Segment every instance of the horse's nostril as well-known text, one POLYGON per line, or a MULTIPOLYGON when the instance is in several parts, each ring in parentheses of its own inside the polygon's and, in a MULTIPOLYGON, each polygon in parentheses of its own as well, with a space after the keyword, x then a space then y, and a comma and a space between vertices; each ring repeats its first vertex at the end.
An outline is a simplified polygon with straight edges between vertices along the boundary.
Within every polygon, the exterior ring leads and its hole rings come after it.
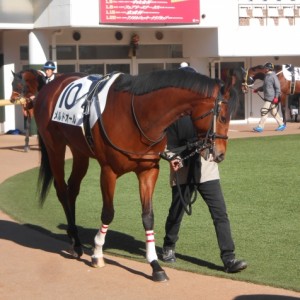
POLYGON ((222 154, 221 154, 217 156, 216 155, 215 162, 219 163, 223 161, 225 158, 225 156, 223 152, 222 154))

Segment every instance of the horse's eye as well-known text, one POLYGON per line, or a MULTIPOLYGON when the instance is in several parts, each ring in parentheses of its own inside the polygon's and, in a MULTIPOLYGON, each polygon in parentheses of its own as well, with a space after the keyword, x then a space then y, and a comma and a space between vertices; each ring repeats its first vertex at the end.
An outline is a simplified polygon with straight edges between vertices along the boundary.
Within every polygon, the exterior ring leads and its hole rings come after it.
POLYGON ((220 123, 225 124, 226 124, 227 119, 225 119, 227 118, 221 115, 219 118, 220 123))

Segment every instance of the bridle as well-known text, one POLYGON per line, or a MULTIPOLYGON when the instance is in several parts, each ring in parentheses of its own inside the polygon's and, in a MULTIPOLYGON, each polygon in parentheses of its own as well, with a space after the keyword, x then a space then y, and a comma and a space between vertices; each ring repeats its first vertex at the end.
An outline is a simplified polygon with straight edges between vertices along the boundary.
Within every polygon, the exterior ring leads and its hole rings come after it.
POLYGON ((11 100, 15 103, 19 104, 23 104, 23 105, 27 103, 30 99, 30 98, 25 96, 27 93, 27 85, 21 74, 21 78, 18 78, 18 82, 16 84, 16 88, 14 88, 13 93, 14 98, 11 100), (19 88, 19 87, 20 84, 22 88, 21 91, 19 88), (19 91, 18 91, 17 90, 20 90, 20 93, 19 91))
POLYGON ((164 139, 166 135, 166 131, 165 130, 158 139, 154 140, 148 137, 145 133, 141 126, 135 113, 134 104, 134 95, 132 95, 131 104, 132 112, 134 116, 134 120, 139 131, 143 137, 147 139, 150 143, 146 149, 146 150, 142 152, 138 152, 121 148, 112 142, 106 131, 101 114, 98 120, 101 129, 106 139, 111 146, 116 150, 121 152, 126 155, 145 156, 158 156, 169 161, 173 159, 174 156, 170 157, 169 152, 170 150, 175 151, 176 155, 175 156, 182 152, 187 149, 194 150, 186 159, 197 153, 199 153, 208 148, 210 154, 214 154, 215 143, 216 139, 228 139, 228 135, 220 135, 216 133, 216 124, 217 118, 221 110, 221 104, 227 104, 227 101, 223 99, 220 92, 215 100, 215 104, 213 108, 209 111, 191 120, 194 121, 200 120, 211 115, 213 115, 209 129, 205 135, 205 137, 192 143, 189 143, 185 146, 174 149, 170 149, 169 151, 158 152, 148 152, 151 148, 159 143, 164 139))
MULTIPOLYGON (((28 87, 25 80, 23 76, 23 75, 22 71, 20 74, 20 78, 18 75, 17 79, 16 88, 14 88, 13 93, 15 97, 14 97, 13 101, 16 103, 24 104, 32 102, 32 100, 30 97, 38 95, 37 94, 39 89, 39 85, 38 83, 37 89, 35 93, 30 95, 28 91, 28 87), (22 87, 20 88, 19 89, 19 84, 22 87)), ((37 75, 33 73, 33 74, 36 78, 37 82, 38 81, 38 77, 37 75)), ((15 74, 14 77, 16 78, 15 74)))
POLYGON ((213 154, 214 152, 215 145, 216 139, 220 139, 227 140, 228 136, 227 135, 223 135, 217 134, 216 129, 217 119, 221 111, 221 105, 224 104, 228 105, 228 101, 224 100, 222 97, 221 93, 219 92, 218 96, 215 100, 215 104, 213 108, 209 111, 206 113, 202 115, 192 119, 193 122, 203 119, 208 116, 212 114, 213 115, 211 123, 209 129, 205 135, 204 139, 203 140, 202 150, 207 149, 209 150, 209 154, 213 154))
POLYGON ((215 104, 213 108, 207 112, 197 117, 192 118, 192 122, 203 119, 211 115, 212 115, 210 126, 208 130, 201 139, 193 142, 187 142, 186 146, 176 147, 178 148, 169 149, 161 154, 160 156, 165 159, 169 161, 173 160, 177 156, 185 150, 189 150, 189 154, 181 158, 181 161, 188 159, 198 153, 200 153, 205 150, 208 150, 207 157, 215 152, 215 147, 216 139, 220 139, 227 140, 229 136, 217 134, 216 127, 217 119, 220 113, 222 104, 228 104, 228 101, 224 100, 220 92, 219 92, 218 96, 215 100, 215 104), (172 155, 169 154, 172 153, 172 155))

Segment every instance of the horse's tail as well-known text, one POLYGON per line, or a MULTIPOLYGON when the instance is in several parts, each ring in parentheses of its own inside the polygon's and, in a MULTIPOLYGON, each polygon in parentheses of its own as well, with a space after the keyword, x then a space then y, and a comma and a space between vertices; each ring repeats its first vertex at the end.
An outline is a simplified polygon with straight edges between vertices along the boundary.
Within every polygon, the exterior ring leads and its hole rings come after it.
POLYGON ((41 160, 38 179, 38 185, 39 201, 41 205, 43 205, 45 201, 49 191, 51 185, 53 181, 53 175, 51 169, 48 155, 46 147, 40 134, 38 134, 39 145, 41 154, 41 160))

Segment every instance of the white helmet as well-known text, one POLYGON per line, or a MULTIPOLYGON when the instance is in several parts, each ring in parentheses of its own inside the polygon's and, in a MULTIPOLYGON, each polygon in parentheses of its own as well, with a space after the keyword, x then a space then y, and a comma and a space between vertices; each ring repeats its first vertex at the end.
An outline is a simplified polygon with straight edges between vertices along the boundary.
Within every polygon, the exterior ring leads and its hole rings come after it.
POLYGON ((180 68, 184 68, 189 66, 187 62, 183 62, 180 64, 180 68))

